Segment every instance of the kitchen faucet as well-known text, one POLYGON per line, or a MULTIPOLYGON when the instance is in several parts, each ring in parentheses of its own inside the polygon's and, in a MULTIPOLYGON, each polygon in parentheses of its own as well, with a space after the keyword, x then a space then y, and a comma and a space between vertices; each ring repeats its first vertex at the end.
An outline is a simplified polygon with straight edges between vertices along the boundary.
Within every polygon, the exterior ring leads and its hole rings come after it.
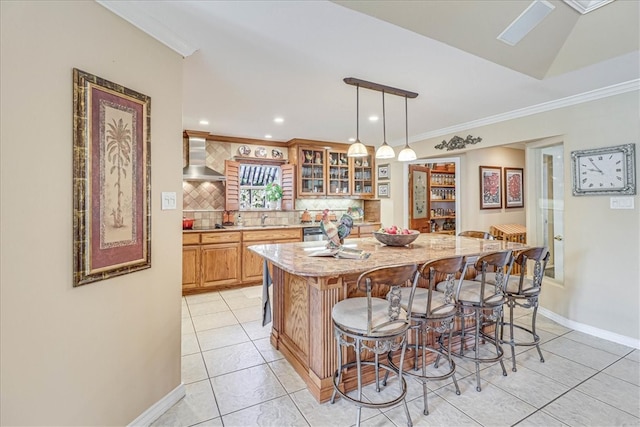
POLYGON ((264 226, 265 225, 265 221, 268 216, 267 214, 262 214, 261 219, 261 226, 264 226))

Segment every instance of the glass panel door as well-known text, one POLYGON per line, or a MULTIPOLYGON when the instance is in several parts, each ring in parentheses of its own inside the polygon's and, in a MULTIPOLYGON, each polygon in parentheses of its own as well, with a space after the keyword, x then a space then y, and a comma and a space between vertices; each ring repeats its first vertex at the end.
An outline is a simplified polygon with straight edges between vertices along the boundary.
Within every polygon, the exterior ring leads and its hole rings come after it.
POLYGON ((536 187, 536 199, 538 200, 536 216, 537 222, 538 241, 540 241, 549 248, 551 256, 544 275, 558 282, 563 283, 564 225, 564 164, 563 145, 559 144, 536 149, 536 166, 538 178, 538 183, 536 187))

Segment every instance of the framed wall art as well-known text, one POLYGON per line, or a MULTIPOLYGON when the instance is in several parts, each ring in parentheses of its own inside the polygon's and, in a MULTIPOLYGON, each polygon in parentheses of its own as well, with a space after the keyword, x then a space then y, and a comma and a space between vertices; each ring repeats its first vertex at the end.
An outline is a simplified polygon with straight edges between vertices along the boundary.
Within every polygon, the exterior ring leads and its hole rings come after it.
POLYGON ((502 208, 502 167, 486 166, 480 166, 480 209, 498 209, 502 208))
POLYGON ((74 96, 73 180, 74 184, 74 245, 73 286, 79 286, 151 267, 150 248, 150 97, 75 68, 73 72, 74 96))
POLYGON ((390 196, 389 183, 379 183, 378 186, 378 197, 383 198, 389 198, 390 196))
POLYGON ((523 174, 523 168, 513 168, 505 167, 504 172, 505 208, 520 208, 524 207, 524 197, 523 174))
POLYGON ((378 165, 377 170, 378 168, 378 180, 389 180, 390 178, 390 173, 389 164, 380 164, 382 165, 378 165))

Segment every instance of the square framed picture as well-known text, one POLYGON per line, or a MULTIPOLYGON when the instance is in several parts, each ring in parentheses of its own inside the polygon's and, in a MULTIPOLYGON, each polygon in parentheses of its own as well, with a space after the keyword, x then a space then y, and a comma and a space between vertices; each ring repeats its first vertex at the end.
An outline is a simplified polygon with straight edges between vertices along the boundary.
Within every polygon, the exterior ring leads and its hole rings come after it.
POLYGON ((390 173, 389 164, 380 164, 382 165, 378 165, 377 170, 378 168, 378 180, 389 180, 390 178, 390 173))
POLYGON ((389 198, 390 196, 389 183, 381 183, 379 184, 378 185, 378 197, 381 198, 389 198))
POLYGON ((502 167, 486 166, 480 166, 480 209, 498 209, 502 208, 502 167))
POLYGON ((523 168, 513 168, 505 167, 504 170, 505 208, 520 208, 524 207, 523 182, 523 168))

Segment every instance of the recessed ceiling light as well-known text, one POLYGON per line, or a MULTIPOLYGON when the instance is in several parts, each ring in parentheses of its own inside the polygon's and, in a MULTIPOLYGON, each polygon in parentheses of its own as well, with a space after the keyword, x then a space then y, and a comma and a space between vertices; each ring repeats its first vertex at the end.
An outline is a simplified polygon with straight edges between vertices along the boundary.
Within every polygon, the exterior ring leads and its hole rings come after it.
POLYGON ((284 122, 284 119, 281 117, 275 117, 274 120, 274 122, 280 124, 284 122))
POLYGON ((373 115, 369 117, 369 121, 374 122, 378 121, 379 119, 380 118, 376 115, 373 115))
POLYGON ((199 121, 200 126, 201 125, 208 125, 209 123, 209 121, 207 120, 203 120, 205 119, 199 121))
POLYGON ((268 134, 266 134, 265 137, 267 139, 271 139, 272 137, 272 135, 268 134))

